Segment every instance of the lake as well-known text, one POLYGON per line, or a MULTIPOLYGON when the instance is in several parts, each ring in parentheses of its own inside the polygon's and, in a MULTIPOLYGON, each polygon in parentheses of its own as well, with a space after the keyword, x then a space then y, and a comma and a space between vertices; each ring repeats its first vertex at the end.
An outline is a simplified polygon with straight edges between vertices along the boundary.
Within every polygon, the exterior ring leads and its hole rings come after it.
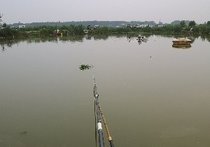
POLYGON ((99 94, 100 103, 107 120, 116 147, 206 147, 210 145, 210 42, 206 39, 199 37, 195 39, 190 48, 172 48, 172 37, 154 36, 148 36, 148 41, 139 44, 135 38, 119 37, 112 36, 101 38, 88 37, 76 39, 64 40, 60 39, 48 40, 27 40, 23 41, 2 43, 0 53, 0 147, 95 147, 95 124, 93 109, 93 76, 96 80, 99 94), (81 71, 79 68, 81 64, 86 64, 91 65, 92 69, 81 71))

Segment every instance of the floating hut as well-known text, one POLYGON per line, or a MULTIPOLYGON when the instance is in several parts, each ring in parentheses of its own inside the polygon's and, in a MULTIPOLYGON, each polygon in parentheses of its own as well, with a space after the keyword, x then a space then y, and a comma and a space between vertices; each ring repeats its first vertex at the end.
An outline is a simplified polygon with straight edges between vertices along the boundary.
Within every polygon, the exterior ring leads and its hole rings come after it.
POLYGON ((181 48, 187 48, 191 47, 192 40, 191 40, 187 38, 175 38, 174 40, 173 38, 173 42, 172 40, 173 44, 172 47, 181 48))

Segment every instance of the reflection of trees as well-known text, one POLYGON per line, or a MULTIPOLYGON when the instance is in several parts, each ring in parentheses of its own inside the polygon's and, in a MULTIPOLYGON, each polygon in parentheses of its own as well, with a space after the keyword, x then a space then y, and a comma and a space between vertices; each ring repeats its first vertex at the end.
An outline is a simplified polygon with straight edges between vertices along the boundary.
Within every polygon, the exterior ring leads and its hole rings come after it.
POLYGON ((93 36, 94 40, 107 40, 109 36, 110 35, 95 35, 93 36))
POLYGON ((200 36, 202 40, 203 41, 208 40, 206 41, 210 42, 210 35, 206 36, 200 36))
POLYGON ((207 36, 206 39, 209 43, 210 41, 210 36, 207 36))
POLYGON ((44 37, 40 38, 30 38, 26 40, 24 40, 28 43, 38 43, 51 42, 58 42, 57 38, 55 37, 44 37))
MULTIPOLYGON (((129 40, 135 39, 138 34, 128 34, 126 35, 84 35, 76 35, 64 37, 49 37, 29 38, 25 39, 21 38, 15 39, 0 39, 0 46, 2 51, 4 51, 7 47, 11 47, 15 44, 17 44, 21 42, 34 43, 55 42, 56 43, 60 41, 65 42, 69 41, 70 42, 83 42, 83 39, 90 40, 93 38, 95 40, 106 40, 110 37, 117 37, 115 38, 127 37, 128 41, 129 40)), ((199 37, 203 40, 206 40, 210 42, 210 35, 206 36, 197 36, 193 35, 195 36, 187 36, 188 38, 192 40, 192 43, 199 37)), ((170 35, 161 35, 159 36, 168 38, 169 37, 173 37, 170 35)), ((143 35, 147 38, 148 38, 152 35, 146 34, 140 34, 143 35)), ((180 36, 181 35, 177 36, 172 36, 176 38, 183 37, 187 37, 185 36, 180 36)))
POLYGON ((23 39, 19 38, 21 39, 16 39, 10 40, 8 39, 0 40, 0 44, 1 48, 10 47, 11 47, 15 44, 22 42, 24 42, 24 41, 28 43, 40 43, 49 42, 53 42, 57 43, 59 41, 66 41, 75 42, 79 41, 77 42, 82 42, 84 37, 85 36, 70 36, 68 37, 48 37, 32 38, 23 39))
POLYGON ((5 50, 5 46, 3 45, 1 45, 1 49, 3 53, 5 50))
POLYGON ((206 37, 204 36, 200 36, 202 41, 205 41, 206 37))
POLYGON ((49 42, 53 42, 57 43, 58 41, 62 41, 79 42, 83 42, 83 39, 86 37, 87 40, 92 38, 92 37, 96 40, 104 39, 102 40, 104 40, 108 38, 108 36, 100 35, 89 36, 79 35, 72 35, 74 36, 60 37, 41 37, 37 38, 35 37, 24 39, 16 39, 10 40, 8 39, 0 40, 0 44, 2 48, 5 47, 13 47, 11 46, 20 42, 24 42, 24 41, 28 43, 40 43, 49 42))
POLYGON ((2 48, 2 49, 8 47, 12 47, 13 45, 18 43, 20 41, 18 40, 0 40, 0 44, 2 48))
POLYGON ((85 35, 86 40, 91 40, 92 36, 87 34, 88 35, 85 35))
POLYGON ((61 37, 60 39, 61 41, 65 41, 76 42, 83 42, 83 40, 84 36, 82 35, 73 35, 75 36, 61 37))

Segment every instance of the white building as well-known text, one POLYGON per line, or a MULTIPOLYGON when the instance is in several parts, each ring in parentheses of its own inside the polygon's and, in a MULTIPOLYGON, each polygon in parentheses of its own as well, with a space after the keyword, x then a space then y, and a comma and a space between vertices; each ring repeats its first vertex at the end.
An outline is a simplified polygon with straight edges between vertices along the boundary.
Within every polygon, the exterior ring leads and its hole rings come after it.
POLYGON ((18 28, 25 28, 27 26, 20 24, 22 25, 18 25, 18 28))

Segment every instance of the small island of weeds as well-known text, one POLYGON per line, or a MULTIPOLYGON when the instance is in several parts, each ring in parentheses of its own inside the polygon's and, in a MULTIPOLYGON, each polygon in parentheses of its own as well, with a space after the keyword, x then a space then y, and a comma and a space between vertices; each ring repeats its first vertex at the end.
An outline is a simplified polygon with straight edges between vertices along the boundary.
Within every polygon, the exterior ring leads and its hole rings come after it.
POLYGON ((92 68, 92 66, 87 64, 84 64, 80 65, 79 69, 82 71, 86 70, 90 70, 88 69, 92 68))

